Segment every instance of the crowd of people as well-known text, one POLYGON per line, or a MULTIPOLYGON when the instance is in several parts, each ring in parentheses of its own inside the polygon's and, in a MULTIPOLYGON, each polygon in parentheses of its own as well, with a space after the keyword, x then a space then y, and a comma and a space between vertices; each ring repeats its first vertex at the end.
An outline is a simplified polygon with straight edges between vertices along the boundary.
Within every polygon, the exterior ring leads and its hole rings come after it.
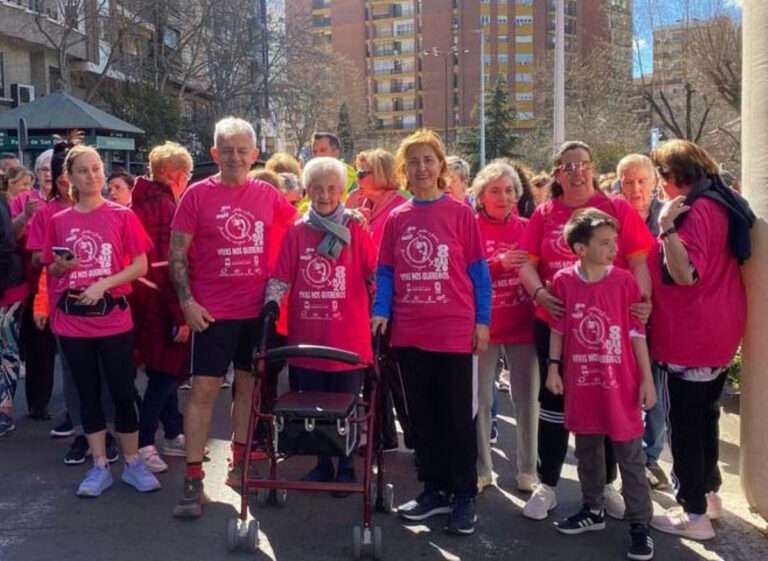
MULTIPOLYGON (((122 480, 140 492, 157 490, 167 455, 186 456, 185 481, 173 516, 199 518, 206 502, 203 464, 214 405, 227 370, 234 368, 231 455, 227 483, 237 489, 242 476, 254 379, 251 354, 263 335, 270 345, 305 343, 336 347, 357 353, 366 365, 372 361, 372 336, 383 336, 382 364, 386 371, 380 427, 367 444, 397 449, 396 415, 407 447, 414 449, 421 494, 397 508, 406 522, 446 515, 445 532, 468 536, 476 530, 476 496, 495 483, 491 450, 498 437, 495 413, 502 369, 515 410, 516 489, 530 495, 521 514, 543 521, 557 505, 557 486, 573 432, 584 508, 554 525, 564 535, 604 529, 606 515, 629 522, 629 559, 652 559, 654 551, 650 528, 699 540, 715 537, 711 521, 722 514, 718 452, 719 396, 745 329, 746 299, 739 267, 750 255, 749 230, 755 217, 739 194, 724 184, 710 155, 685 139, 664 142, 649 155, 629 154, 619 162, 614 181, 599 182, 591 148, 581 141, 566 142, 556 153, 551 172, 536 175, 520 161, 495 160, 473 174, 464 159, 448 155, 438 134, 423 128, 404 139, 394 155, 379 148, 358 153, 353 167, 343 162, 338 137, 328 132, 313 135, 313 158, 304 165, 282 152, 254 170, 259 154, 255 131, 247 121, 230 116, 217 123, 211 153, 219 173, 187 186, 194 162, 185 148, 170 141, 151 149, 146 177, 117 170, 107 177, 100 154, 74 136, 40 155, 30 172, 10 153, 0 157, 0 437, 14 431, 14 395, 23 370, 30 419, 48 420, 56 353, 61 357, 66 418, 51 431, 52 437, 74 437, 65 464, 92 462, 76 494, 96 498, 113 484, 111 465, 123 454, 122 480), (672 490, 681 508, 653 516, 650 489, 672 490), (658 462, 667 441, 673 458, 673 479, 658 462), (183 415, 179 408, 178 389, 191 376, 191 388, 183 415), (146 391, 139 397, 134 381, 139 367, 147 374, 146 391)), ((365 367, 296 357, 287 363, 290 386, 293 391, 364 392, 365 367)), ((318 457, 308 481, 356 481, 353 456, 318 457)), ((262 391, 262 407, 270 409, 281 368, 272 365, 262 391)))

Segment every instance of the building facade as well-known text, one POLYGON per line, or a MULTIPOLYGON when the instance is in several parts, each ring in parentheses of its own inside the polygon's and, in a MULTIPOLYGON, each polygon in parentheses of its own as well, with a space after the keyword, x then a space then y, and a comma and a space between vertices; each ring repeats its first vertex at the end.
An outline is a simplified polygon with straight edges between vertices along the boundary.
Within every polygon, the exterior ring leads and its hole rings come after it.
MULTIPOLYGON (((551 65, 554 37, 555 1, 550 0, 294 0, 286 5, 286 18, 306 21, 317 38, 354 62, 365 79, 359 94, 366 96, 372 121, 377 130, 411 129, 423 126, 445 131, 454 138, 463 128, 477 123, 476 107, 479 100, 482 76, 489 85, 500 79, 508 84, 517 119, 515 125, 521 132, 536 127, 540 117, 542 92, 537 90, 537 73, 546 72, 551 65), (481 57, 481 35, 486 43, 481 57)), ((587 52, 601 42, 611 44, 620 70, 631 80, 632 64, 632 0, 566 0, 566 48, 569 53, 587 52)))

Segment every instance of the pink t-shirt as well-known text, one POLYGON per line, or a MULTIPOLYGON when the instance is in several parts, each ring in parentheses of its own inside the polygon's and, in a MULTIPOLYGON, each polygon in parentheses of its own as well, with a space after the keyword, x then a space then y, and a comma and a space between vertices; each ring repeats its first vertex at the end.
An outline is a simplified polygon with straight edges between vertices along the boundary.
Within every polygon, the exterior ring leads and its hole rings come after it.
POLYGON ((29 222, 26 229, 26 249, 32 252, 41 251, 45 248, 47 230, 52 217, 56 214, 71 207, 71 204, 63 202, 59 199, 54 199, 39 206, 29 222))
POLYGON ((689 259, 698 272, 699 280, 693 286, 681 286, 662 283, 660 247, 656 247, 648 261, 653 283, 653 310, 650 320, 651 335, 650 339, 651 355, 654 360, 677 365, 695 367, 721 367, 730 363, 744 335, 747 311, 745 290, 739 266, 728 245, 728 219, 726 211, 716 202, 703 197, 696 200, 677 232, 688 253, 689 259))
POLYGON ((15 198, 10 203, 11 214, 13 218, 21 214, 24 210, 27 201, 30 199, 37 200, 44 204, 45 200, 38 189, 31 189, 22 192, 15 198))
MULTIPOLYGON (((49 222, 41 262, 46 266, 54 261, 52 246, 70 248, 79 261, 79 266, 60 277, 48 274, 51 330, 61 336, 90 338, 114 335, 130 331, 133 326, 129 307, 123 310, 116 306, 107 316, 87 317, 67 315, 57 305, 62 294, 68 289, 84 289, 100 279, 119 273, 136 257, 145 254, 153 245, 137 216, 129 209, 108 200, 92 211, 85 213, 69 208, 54 215, 49 222)), ((123 296, 131 293, 131 284, 127 283, 108 290, 112 296, 123 296)))
MULTIPOLYGON (((368 288, 373 279, 376 261, 376 251, 366 230, 353 220, 347 224, 351 233, 351 244, 344 248, 336 260, 321 255, 315 250, 325 235, 303 221, 298 222, 286 235, 274 277, 291 285, 288 300, 288 344, 310 344, 330 346, 357 353, 365 364, 369 364, 372 359, 370 328, 370 306, 368 288)), ((290 364, 299 367, 327 371, 341 371, 362 368, 354 365, 318 359, 291 359, 290 364)))
POLYGON ((492 317, 490 335, 490 342, 501 344, 520 344, 533 342, 533 303, 519 279, 519 268, 505 270, 501 264, 501 256, 508 251, 519 250, 519 241, 526 228, 527 220, 514 213, 505 223, 491 221, 482 212, 477 215, 477 220, 492 278, 492 317))
POLYGON ((296 210, 274 187, 262 181, 250 179, 238 187, 224 186, 218 177, 213 176, 190 186, 181 198, 171 225, 172 230, 191 234, 193 239, 188 255, 191 290, 196 300, 216 319, 244 319, 259 316, 264 300, 264 290, 274 258, 269 253, 276 250, 273 238, 279 230, 285 231, 296 215, 296 210))
POLYGON ((394 210, 387 221, 379 255, 379 264, 394 268, 394 292, 392 306, 391 342, 393 346, 418 348, 429 351, 471 353, 475 321, 474 289, 468 270, 469 265, 484 257, 479 231, 472 209, 446 195, 433 202, 408 201, 394 210))
POLYGON ((552 330, 562 334, 564 339, 562 372, 564 373, 565 427, 574 434, 603 434, 618 442, 639 438, 643 433, 642 411, 639 403, 639 388, 642 378, 631 344, 631 336, 644 336, 644 325, 630 314, 630 304, 640 301, 640 291, 631 273, 613 266, 602 280, 587 284, 572 265, 556 273, 552 286, 553 294, 564 300, 566 311, 562 318, 549 320, 552 330))
MULTIPOLYGON (((564 226, 575 211, 581 208, 593 207, 603 211, 615 218, 619 225, 619 247, 615 265, 627 269, 627 258, 639 255, 647 255, 653 244, 653 238, 641 217, 627 201, 621 198, 610 198, 604 194, 598 192, 582 207, 573 208, 564 205, 560 197, 551 200, 537 207, 520 242, 521 249, 527 251, 531 260, 537 264, 537 270, 543 284, 550 281, 558 271, 574 263, 576 258, 567 243, 563 234, 564 226)), ((542 307, 537 307, 536 316, 541 319, 548 319, 542 307)))
POLYGON ((392 211, 405 202, 407 199, 397 191, 394 196, 380 212, 370 218, 368 228, 374 244, 377 249, 380 247, 384 232, 384 228, 387 220, 392 211))

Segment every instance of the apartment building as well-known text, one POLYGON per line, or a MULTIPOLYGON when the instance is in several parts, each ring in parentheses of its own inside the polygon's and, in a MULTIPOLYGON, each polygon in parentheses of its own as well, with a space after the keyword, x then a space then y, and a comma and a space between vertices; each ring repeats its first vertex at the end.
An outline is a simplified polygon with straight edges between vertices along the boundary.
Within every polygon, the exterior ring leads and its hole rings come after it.
MULTIPOLYGON (((539 110, 536 75, 550 64, 548 54, 554 47, 555 0, 296 0, 286 5, 286 18, 307 21, 316 37, 353 61, 366 79, 360 86, 360 95, 365 95, 373 123, 378 130, 409 129, 424 126, 447 131, 453 138, 465 127, 475 123, 482 75, 489 86, 499 78, 508 84, 517 115, 516 127, 522 132, 536 126, 539 110), (485 41, 485 51, 481 58, 480 29, 485 41)), ((616 46, 616 58, 627 79, 631 80, 632 60, 632 0, 566 0, 566 44, 568 52, 587 51, 602 41, 616 46)))

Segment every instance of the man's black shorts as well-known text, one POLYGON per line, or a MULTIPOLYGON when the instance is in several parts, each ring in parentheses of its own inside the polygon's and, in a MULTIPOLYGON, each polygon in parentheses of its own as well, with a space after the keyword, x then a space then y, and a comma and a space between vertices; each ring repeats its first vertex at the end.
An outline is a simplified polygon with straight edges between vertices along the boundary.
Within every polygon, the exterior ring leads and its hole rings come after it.
POLYGON ((210 324, 205 331, 193 333, 191 348, 191 375, 220 377, 225 375, 230 363, 234 363, 234 369, 239 370, 250 371, 252 366, 252 358, 254 350, 259 341, 261 328, 260 323, 257 318, 249 318, 233 320, 218 320, 210 324))

